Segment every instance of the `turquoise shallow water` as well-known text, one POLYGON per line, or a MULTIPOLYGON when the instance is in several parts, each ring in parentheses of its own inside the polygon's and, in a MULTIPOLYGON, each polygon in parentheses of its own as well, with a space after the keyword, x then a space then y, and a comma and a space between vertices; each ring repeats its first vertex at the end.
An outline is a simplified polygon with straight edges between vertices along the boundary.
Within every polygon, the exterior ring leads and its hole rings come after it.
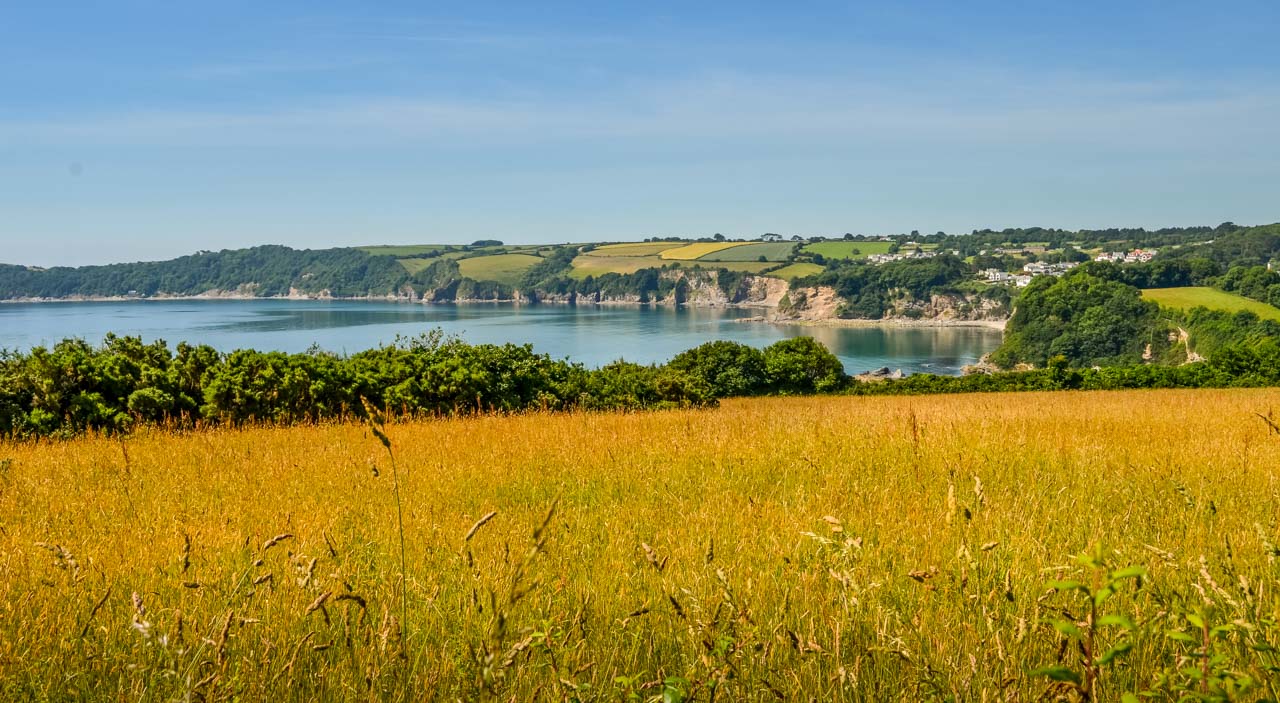
POLYGON ((537 351, 595 366, 621 358, 638 362, 663 362, 680 351, 713 339, 727 339, 758 346, 801 334, 815 337, 839 356, 851 374, 885 366, 906 371, 954 374, 1000 344, 1000 332, 984 328, 824 328, 737 321, 758 314, 752 310, 660 307, 522 306, 508 304, 430 305, 367 301, 190 300, 172 301, 81 302, 0 305, 0 348, 23 350, 75 336, 97 343, 107 332, 167 340, 172 346, 180 341, 207 344, 223 350, 242 348, 299 352, 315 345, 330 351, 351 353, 394 341, 397 335, 414 336, 438 327, 473 343, 530 343, 537 351))

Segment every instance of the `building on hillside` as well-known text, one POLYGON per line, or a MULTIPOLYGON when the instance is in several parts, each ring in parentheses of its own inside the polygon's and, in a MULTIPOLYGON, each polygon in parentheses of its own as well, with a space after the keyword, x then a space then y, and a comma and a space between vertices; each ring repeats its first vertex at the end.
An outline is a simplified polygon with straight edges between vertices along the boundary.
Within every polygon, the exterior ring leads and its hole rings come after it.
POLYGON ((773 233, 766 233, 759 238, 765 242, 775 242, 783 240, 783 236, 779 234, 773 233))
POLYGON ((1094 260, 1098 261, 1120 263, 1143 263, 1152 261, 1158 253, 1157 249, 1137 249, 1127 252, 1105 252, 1097 255, 1094 260))

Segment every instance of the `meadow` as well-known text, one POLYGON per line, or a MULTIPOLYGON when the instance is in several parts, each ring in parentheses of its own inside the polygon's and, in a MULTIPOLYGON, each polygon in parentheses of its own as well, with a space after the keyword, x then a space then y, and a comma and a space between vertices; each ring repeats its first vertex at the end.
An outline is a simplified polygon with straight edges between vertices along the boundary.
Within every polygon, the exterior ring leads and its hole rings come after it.
POLYGON ((517 285, 525 271, 542 260, 540 257, 523 253, 510 253, 485 256, 465 258, 458 261, 461 275, 475 280, 494 281, 513 286, 517 285))
POLYGON ((792 251, 795 247, 794 243, 780 242, 772 242, 768 243, 750 243, 721 250, 706 254, 698 258, 699 261, 730 262, 742 262, 759 261, 761 256, 767 261, 781 262, 786 261, 790 258, 792 251))
POLYGON ((1203 307, 1213 310, 1223 310, 1229 312, 1247 311, 1255 313, 1260 319, 1280 320, 1280 308, 1232 293, 1206 287, 1197 286, 1153 289, 1142 290, 1142 294, 1145 299, 1152 300, 1166 307, 1181 310, 1189 310, 1196 307, 1203 307))
POLYGON ((1280 402, 1280 391, 1269 389, 732 400, 710 410, 486 416, 377 425, 344 424, 105 437, 0 445, 0 694, 3 700, 296 700, 719 701, 1113 700, 1146 691, 1156 700, 1254 700, 1277 695, 1280 440, 1262 417, 1280 402))
POLYGON ((818 254, 830 259, 862 259, 873 254, 887 254, 893 242, 871 241, 844 241, 826 241, 809 244, 803 247, 803 251, 818 254))
POLYGON ((774 270, 769 275, 789 281, 798 278, 815 275, 824 271, 823 267, 816 264, 802 262, 790 264, 774 270))

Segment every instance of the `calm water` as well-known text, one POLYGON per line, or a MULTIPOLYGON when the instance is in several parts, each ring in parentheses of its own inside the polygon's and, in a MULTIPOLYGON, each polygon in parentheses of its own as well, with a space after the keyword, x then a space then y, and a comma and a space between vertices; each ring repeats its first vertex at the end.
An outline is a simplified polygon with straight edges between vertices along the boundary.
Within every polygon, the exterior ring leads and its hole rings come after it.
POLYGON ((982 328, 821 328, 734 321, 757 314, 748 310, 691 308, 520 306, 505 304, 456 306, 354 301, 214 301, 210 300, 21 304, 0 304, 0 348, 22 349, 51 344, 65 337, 80 337, 96 343, 108 332, 176 342, 205 343, 222 350, 245 348, 299 352, 316 345, 331 351, 351 353, 391 342, 399 335, 413 336, 438 327, 473 343, 530 343, 540 352, 595 366, 621 358, 638 362, 663 362, 678 352, 713 339, 727 339, 758 346, 801 334, 815 337, 838 355, 852 374, 885 366, 908 372, 955 373, 999 344, 1000 333, 982 328))

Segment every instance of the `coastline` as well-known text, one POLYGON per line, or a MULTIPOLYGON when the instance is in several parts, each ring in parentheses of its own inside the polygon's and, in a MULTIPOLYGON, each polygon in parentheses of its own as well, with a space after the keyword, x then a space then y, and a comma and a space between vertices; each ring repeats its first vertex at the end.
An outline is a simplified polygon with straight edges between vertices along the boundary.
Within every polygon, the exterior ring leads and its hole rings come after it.
POLYGON ((771 305, 753 302, 731 303, 688 301, 679 304, 671 300, 663 300, 644 302, 636 300, 579 300, 572 301, 556 298, 539 300, 532 302, 526 298, 490 299, 465 298, 452 300, 434 301, 414 297, 389 295, 379 296, 344 296, 288 295, 264 296, 241 294, 193 295, 120 296, 77 296, 62 298, 32 298, 0 299, 0 305, 29 304, 178 302, 183 301, 284 301, 307 302, 384 302, 423 305, 479 305, 483 304, 546 305, 574 305, 606 307, 647 306, 713 308, 749 308, 765 310, 774 309, 771 305))
MULTIPOLYGON (((574 305, 604 307, 630 307, 653 306, 710 309, 720 308, 774 310, 773 306, 754 302, 732 303, 688 301, 679 304, 669 300, 644 302, 629 300, 573 301, 557 299, 543 300, 532 303, 525 299, 488 300, 482 299, 462 299, 450 301, 430 301, 404 296, 329 296, 303 295, 259 296, 244 294, 211 294, 158 296, 80 296, 64 298, 32 298, 0 300, 0 304, 117 303, 175 302, 188 301, 256 301, 335 302, 382 302, 418 305, 490 305, 503 304, 526 305, 574 305)), ((816 319, 789 318, 773 314, 763 314, 732 320, 736 323, 757 323, 808 327, 839 328, 982 328, 1003 331, 1008 320, 912 319, 906 318, 862 319, 828 318, 816 319)))
POLYGON ((790 325, 808 327, 871 328, 877 327, 908 328, 983 328, 1003 331, 1008 320, 976 320, 899 318, 867 319, 829 318, 819 319, 794 319, 776 316, 757 316, 734 320, 734 322, 756 322, 781 325, 790 325))

